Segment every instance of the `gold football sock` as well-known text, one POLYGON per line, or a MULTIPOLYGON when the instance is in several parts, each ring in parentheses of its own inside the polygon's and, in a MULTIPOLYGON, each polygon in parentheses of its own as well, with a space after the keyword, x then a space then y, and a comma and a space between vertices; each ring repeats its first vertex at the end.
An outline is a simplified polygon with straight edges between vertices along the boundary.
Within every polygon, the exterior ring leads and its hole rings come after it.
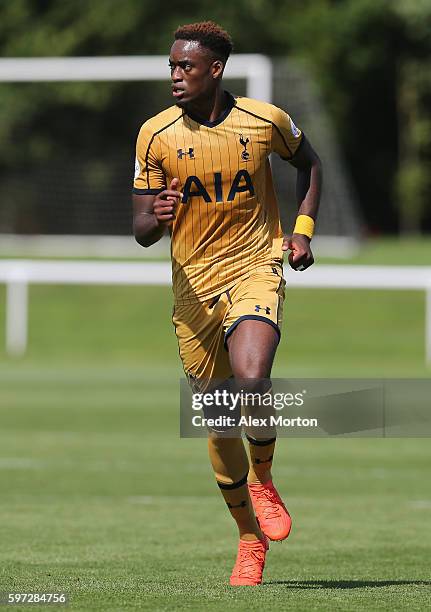
POLYGON ((250 466, 248 480, 249 483, 265 483, 271 479, 271 469, 276 440, 276 437, 266 440, 260 439, 256 439, 247 434, 245 434, 249 443, 250 461, 250 466))
POLYGON ((240 538, 246 540, 254 540, 263 537, 256 520, 249 495, 247 483, 249 464, 242 438, 221 438, 210 435, 208 439, 209 455, 214 471, 217 483, 233 518, 236 522, 239 530, 240 538))

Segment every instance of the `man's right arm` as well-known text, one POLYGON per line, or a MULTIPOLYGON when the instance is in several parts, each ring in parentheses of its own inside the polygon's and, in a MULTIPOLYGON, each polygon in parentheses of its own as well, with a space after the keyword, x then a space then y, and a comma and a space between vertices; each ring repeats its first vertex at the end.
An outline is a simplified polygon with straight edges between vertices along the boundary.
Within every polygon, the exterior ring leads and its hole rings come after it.
POLYGON ((151 195, 137 195, 133 194, 133 232, 136 240, 142 247, 149 247, 160 239, 165 232, 166 227, 159 224, 154 214, 154 204, 155 196, 151 195))
POLYGON ((141 195, 133 194, 133 230, 136 241, 143 247, 148 247, 155 243, 165 234, 168 227, 172 223, 175 218, 175 212, 177 204, 183 194, 177 190, 179 183, 179 179, 175 178, 171 182, 170 188, 162 191, 156 195, 141 195))

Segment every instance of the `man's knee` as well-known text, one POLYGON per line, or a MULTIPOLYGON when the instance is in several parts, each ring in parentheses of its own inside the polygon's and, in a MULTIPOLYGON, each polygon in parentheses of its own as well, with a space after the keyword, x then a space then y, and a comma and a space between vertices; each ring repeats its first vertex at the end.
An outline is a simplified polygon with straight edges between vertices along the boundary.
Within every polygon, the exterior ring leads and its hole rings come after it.
POLYGON ((254 387, 260 379, 269 377, 272 364, 272 355, 267 355, 261 352, 260 354, 253 356, 246 354, 232 360, 232 368, 235 379, 240 379, 249 380, 248 386, 254 388, 254 387))

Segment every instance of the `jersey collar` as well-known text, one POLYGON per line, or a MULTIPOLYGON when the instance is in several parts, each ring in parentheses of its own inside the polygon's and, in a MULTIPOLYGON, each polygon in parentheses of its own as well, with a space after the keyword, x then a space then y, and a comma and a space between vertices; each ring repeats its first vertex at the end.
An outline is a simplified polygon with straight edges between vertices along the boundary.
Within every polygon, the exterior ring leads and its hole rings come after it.
POLYGON ((225 90, 225 93, 227 96, 228 103, 226 108, 220 116, 216 120, 212 121, 203 121, 202 119, 191 113, 184 113, 191 119, 196 122, 204 126, 209 127, 214 127, 222 123, 228 116, 235 105, 236 101, 233 95, 229 92, 225 90))

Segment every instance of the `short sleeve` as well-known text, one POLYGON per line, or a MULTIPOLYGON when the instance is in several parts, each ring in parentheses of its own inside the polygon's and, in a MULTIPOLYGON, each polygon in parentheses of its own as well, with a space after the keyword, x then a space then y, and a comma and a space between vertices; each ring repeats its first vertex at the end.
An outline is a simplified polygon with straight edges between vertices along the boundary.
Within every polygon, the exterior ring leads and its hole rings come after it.
POLYGON ((288 160, 293 158, 301 143, 303 138, 303 133, 294 123, 291 117, 286 112, 274 106, 272 142, 272 151, 278 153, 281 158, 288 160))
POLYGON ((151 128, 148 122, 142 126, 138 135, 136 146, 135 171, 133 189, 133 193, 141 195, 155 195, 164 189, 166 185, 166 181, 161 164, 156 153, 157 140, 157 134, 151 128))

